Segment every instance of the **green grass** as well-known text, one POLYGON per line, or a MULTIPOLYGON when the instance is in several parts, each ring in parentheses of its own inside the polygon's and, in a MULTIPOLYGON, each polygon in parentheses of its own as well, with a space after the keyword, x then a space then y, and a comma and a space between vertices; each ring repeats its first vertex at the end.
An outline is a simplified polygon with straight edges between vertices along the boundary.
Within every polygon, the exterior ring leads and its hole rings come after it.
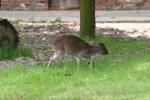
POLYGON ((0 48, 0 60, 14 59, 14 58, 23 56, 27 57, 25 56, 32 56, 32 50, 28 48, 18 47, 20 48, 15 49, 8 47, 4 47, 6 48, 0 48))
POLYGON ((135 40, 131 39, 115 38, 102 36, 97 38, 96 37, 96 41, 105 43, 109 51, 109 56, 102 56, 95 58, 95 65, 94 69, 90 68, 86 61, 82 61, 79 69, 78 69, 74 60, 68 61, 62 61, 58 63, 53 65, 48 69, 46 69, 46 64, 41 64, 33 66, 16 65, 14 68, 10 68, 2 70, 0 70, 0 100, 150 100, 150 58, 150 40, 135 40))

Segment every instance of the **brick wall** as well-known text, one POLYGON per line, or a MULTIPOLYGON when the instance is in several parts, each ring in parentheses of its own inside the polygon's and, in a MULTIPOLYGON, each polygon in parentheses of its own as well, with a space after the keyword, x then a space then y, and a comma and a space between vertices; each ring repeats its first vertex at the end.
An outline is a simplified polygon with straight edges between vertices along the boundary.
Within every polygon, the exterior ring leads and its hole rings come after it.
POLYGON ((143 8, 146 9, 150 9, 150 0, 145 0, 145 2, 143 8))
POLYGON ((96 0, 96 8, 97 10, 101 10, 106 9, 107 6, 113 5, 117 5, 119 3, 118 0, 96 0))
POLYGON ((131 10, 134 9, 132 10, 145 9, 150 9, 150 0, 96 0, 96 9, 99 10, 131 10))
POLYGON ((1 7, 2 9, 15 10, 48 10, 48 1, 46 0, 1 0, 1 7))
MULTIPOLYGON (((96 0, 96 9, 99 10, 103 10, 120 9, 150 9, 150 0, 96 0)), ((1 0, 1 9, 16 10, 48 10, 48 0, 1 0)), ((73 9, 75 7, 74 5, 70 3, 69 6, 67 2, 66 4, 63 3, 59 3, 58 4, 59 0, 53 0, 52 3, 51 8, 54 9, 61 9, 67 7, 69 9, 73 9), (62 4, 64 4, 64 5, 64 7, 62 7, 62 4), (74 6, 74 7, 70 7, 73 6, 74 6)), ((68 0, 62 0, 66 2, 68 0)), ((76 6, 77 8, 79 7, 77 6, 76 6)), ((73 0, 72 2, 74 2, 73 0)), ((76 4, 78 4, 77 2, 76 4)), ((78 1, 79 3, 79 0, 78 1)))
POLYGON ((1 0, 1 7, 7 9, 7 8, 11 8, 12 4, 11 5, 12 1, 10 0, 1 0))

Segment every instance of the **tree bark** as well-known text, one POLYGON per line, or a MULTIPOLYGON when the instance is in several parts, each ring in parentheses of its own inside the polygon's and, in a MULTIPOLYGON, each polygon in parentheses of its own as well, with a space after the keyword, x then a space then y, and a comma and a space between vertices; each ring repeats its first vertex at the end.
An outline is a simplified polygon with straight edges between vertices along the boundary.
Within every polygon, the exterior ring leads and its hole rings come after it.
POLYGON ((1 8, 1 0, 0 1, 0 10, 1 8))
POLYGON ((84 37, 85 36, 94 37, 95 35, 95 0, 80 0, 80 35, 84 37))
POLYGON ((52 4, 52 0, 48 0, 48 9, 50 9, 52 4))

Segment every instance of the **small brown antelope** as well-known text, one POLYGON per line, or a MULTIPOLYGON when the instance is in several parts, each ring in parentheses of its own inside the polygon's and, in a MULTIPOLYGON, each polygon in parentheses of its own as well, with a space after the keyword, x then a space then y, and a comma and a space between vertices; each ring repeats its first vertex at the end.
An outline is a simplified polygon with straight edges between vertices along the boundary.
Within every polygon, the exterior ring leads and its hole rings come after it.
POLYGON ((54 39, 51 44, 51 47, 54 52, 53 56, 50 59, 47 67, 49 67, 52 62, 58 60, 63 59, 64 57, 64 55, 68 55, 74 57, 76 59, 77 63, 77 64, 79 67, 80 59, 85 58, 90 58, 95 55, 98 54, 108 54, 108 52, 104 44, 103 43, 91 44, 90 44, 79 38, 75 36, 71 35, 61 35, 63 36, 59 36, 54 39))

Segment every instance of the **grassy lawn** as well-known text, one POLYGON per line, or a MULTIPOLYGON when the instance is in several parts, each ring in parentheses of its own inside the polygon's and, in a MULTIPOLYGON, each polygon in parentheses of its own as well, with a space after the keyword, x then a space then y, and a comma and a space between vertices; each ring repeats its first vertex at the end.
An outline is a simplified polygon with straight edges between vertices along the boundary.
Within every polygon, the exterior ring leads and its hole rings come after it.
POLYGON ((32 56, 32 50, 28 48, 19 47, 16 49, 8 47, 4 48, 0 48, 0 60, 14 59, 18 57, 20 57, 24 56, 24 57, 28 56, 32 56))
POLYGON ((101 36, 95 39, 98 42, 104 42, 108 49, 110 54, 107 56, 102 56, 98 57, 94 60, 95 62, 95 67, 92 69, 87 63, 87 61, 82 61, 79 69, 78 69, 74 60, 68 61, 62 61, 58 63, 53 65, 48 69, 46 69, 46 64, 41 64, 33 66, 16 65, 15 67, 7 69, 0 70, 0 100, 150 100, 150 40, 138 40, 118 38, 101 36))

